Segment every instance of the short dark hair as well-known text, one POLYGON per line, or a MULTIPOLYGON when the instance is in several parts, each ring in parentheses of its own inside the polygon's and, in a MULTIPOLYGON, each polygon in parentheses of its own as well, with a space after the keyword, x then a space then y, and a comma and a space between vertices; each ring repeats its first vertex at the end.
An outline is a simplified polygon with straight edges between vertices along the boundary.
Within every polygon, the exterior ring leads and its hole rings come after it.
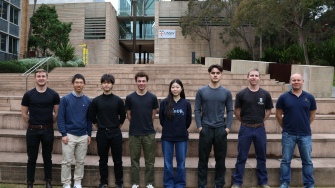
POLYGON ((101 84, 107 81, 108 82, 112 83, 113 85, 115 83, 115 79, 113 75, 111 74, 104 74, 103 76, 102 74, 101 80, 101 84))
POLYGON ((135 81, 137 81, 137 78, 140 77, 146 77, 146 81, 150 80, 149 79, 149 77, 147 73, 145 72, 137 72, 135 75, 135 81))
POLYGON ((46 73, 46 77, 48 77, 48 72, 44 69, 36 69, 35 74, 35 78, 36 76, 36 74, 42 72, 46 73))
POLYGON ((260 71, 256 68, 252 68, 248 71, 248 76, 247 74, 248 78, 250 74, 252 71, 257 71, 259 74, 260 77, 260 71))
POLYGON ((221 65, 217 64, 212 64, 214 65, 211 65, 208 69, 209 74, 212 70, 212 69, 217 68, 222 74, 223 71, 223 67, 221 65))
POLYGON ((84 83, 86 83, 85 80, 84 76, 80 74, 75 74, 77 75, 74 75, 72 79, 72 83, 75 83, 73 82, 77 79, 82 79, 84 83))

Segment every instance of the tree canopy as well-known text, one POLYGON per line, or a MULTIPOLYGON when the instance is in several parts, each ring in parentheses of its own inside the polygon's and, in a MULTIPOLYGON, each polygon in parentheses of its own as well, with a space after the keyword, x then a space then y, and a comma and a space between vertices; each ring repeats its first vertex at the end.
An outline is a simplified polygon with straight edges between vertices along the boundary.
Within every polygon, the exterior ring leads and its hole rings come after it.
POLYGON ((54 5, 51 7, 47 5, 43 4, 36 10, 36 12, 30 19, 33 31, 33 35, 29 36, 28 43, 29 47, 41 52, 43 56, 49 55, 49 51, 55 53, 59 45, 67 45, 69 41, 69 33, 71 32, 71 28, 72 22, 68 23, 62 22, 58 20, 58 15, 54 5))

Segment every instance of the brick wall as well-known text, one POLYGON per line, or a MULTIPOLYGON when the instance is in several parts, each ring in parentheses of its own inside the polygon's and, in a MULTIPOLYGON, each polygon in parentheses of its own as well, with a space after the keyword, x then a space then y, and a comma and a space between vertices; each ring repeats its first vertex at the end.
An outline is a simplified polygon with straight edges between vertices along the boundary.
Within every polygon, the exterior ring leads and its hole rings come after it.
POLYGON ((23 58, 23 56, 27 50, 28 40, 29 22, 29 15, 28 17, 29 11, 29 0, 22 0, 21 11, 21 23, 20 46, 20 58, 23 58))

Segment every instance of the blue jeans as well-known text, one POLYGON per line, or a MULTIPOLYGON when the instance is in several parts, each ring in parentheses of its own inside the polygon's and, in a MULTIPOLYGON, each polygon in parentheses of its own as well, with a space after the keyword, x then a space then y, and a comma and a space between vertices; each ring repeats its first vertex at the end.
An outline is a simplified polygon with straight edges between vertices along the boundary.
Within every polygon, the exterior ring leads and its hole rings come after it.
POLYGON ((186 178, 185 165, 185 161, 187 150, 188 141, 181 142, 165 141, 161 140, 162 145, 162 149, 164 157, 164 171, 163 184, 165 188, 182 188, 186 186, 186 178), (173 164, 174 146, 175 144, 177 166, 176 175, 175 177, 174 175, 173 164))
POLYGON ((266 132, 264 126, 257 128, 249 127, 241 125, 238 136, 238 151, 237 160, 233 177, 234 184, 240 186, 243 184, 243 178, 246 160, 247 160, 251 144, 253 141, 254 145, 257 163, 256 172, 258 176, 258 185, 264 185, 268 184, 268 179, 266 165, 266 153, 267 137, 266 132))
POLYGON ((281 169, 281 175, 280 182, 289 185, 291 180, 291 162, 293 154, 295 147, 296 143, 298 146, 302 163, 302 173, 304 186, 307 188, 312 187, 315 182, 313 176, 313 164, 311 159, 312 145, 312 141, 311 136, 304 136, 288 134, 287 132, 283 132, 282 135, 282 154, 283 156, 280 167, 281 169))

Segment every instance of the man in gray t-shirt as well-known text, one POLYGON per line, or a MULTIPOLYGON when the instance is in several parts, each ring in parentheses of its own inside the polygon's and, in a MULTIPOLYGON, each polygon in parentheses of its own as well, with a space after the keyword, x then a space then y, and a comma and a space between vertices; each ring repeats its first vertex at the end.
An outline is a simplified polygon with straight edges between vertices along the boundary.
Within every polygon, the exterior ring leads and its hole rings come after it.
POLYGON ((214 153, 216 162, 215 169, 215 176, 214 180, 216 188, 221 188, 224 186, 225 182, 224 178, 226 170, 225 164, 225 160, 227 149, 227 136, 231 127, 233 116, 233 108, 232 95, 230 91, 220 85, 220 80, 222 77, 223 68, 219 65, 211 65, 208 70, 210 80, 210 84, 199 89, 196 94, 195 105, 195 111, 194 109, 196 123, 200 134, 199 139, 199 152, 198 175, 198 187, 204 188, 207 183, 207 179, 208 161, 212 146, 214 144, 214 153), (225 123, 224 113, 226 108, 227 112, 227 123, 225 123))

